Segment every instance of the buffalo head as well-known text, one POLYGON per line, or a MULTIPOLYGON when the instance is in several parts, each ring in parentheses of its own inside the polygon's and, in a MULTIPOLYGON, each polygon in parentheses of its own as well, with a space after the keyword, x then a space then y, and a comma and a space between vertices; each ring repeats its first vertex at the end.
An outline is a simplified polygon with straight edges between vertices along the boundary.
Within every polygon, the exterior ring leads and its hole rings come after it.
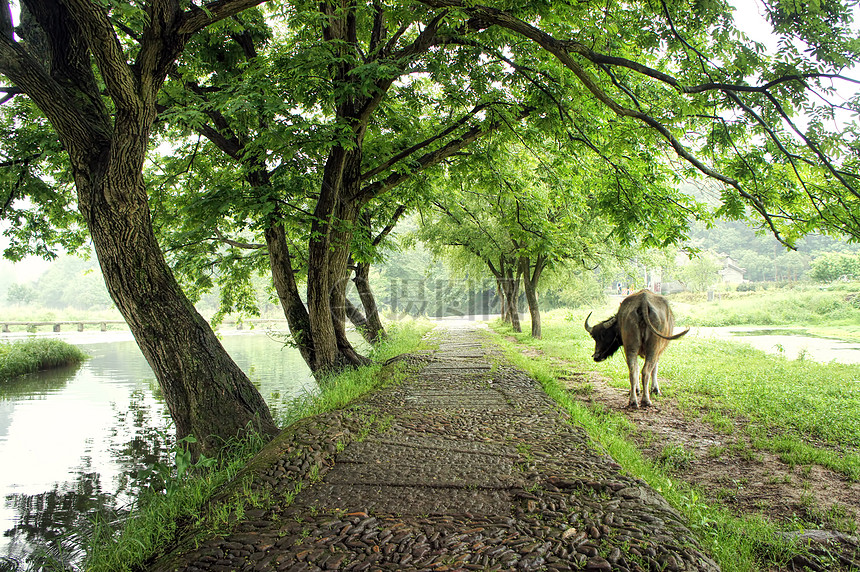
POLYGON ((585 329, 595 341, 595 350, 593 356, 594 361, 599 362, 604 360, 613 355, 622 345, 622 339, 616 315, 593 326, 589 325, 588 321, 590 317, 591 312, 585 320, 585 329))

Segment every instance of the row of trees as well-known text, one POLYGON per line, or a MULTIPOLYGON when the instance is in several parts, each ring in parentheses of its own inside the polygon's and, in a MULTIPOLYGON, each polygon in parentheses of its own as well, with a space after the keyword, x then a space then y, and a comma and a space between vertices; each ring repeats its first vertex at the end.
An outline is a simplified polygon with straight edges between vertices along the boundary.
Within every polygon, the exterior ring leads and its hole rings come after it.
POLYGON ((0 5, 0 73, 4 74, 0 175, 8 192, 1 215, 11 221, 9 257, 77 247, 90 235, 109 291, 159 380, 180 437, 193 433, 206 451, 247 428, 270 434, 276 430, 266 405, 191 304, 196 295, 218 284, 224 307, 244 308, 252 274, 269 273, 297 344, 314 372, 324 372, 365 361, 346 340, 347 296, 350 278, 360 291, 365 315, 372 323, 376 307, 365 279, 395 221, 407 211, 421 210, 434 248, 459 247, 493 272, 510 306, 520 276, 530 301, 544 269, 567 260, 586 265, 629 244, 663 247, 687 238, 689 219, 753 214, 786 245, 814 228, 860 236, 857 207, 857 150, 853 128, 830 128, 837 107, 858 108, 857 100, 835 103, 833 89, 849 81, 840 74, 859 55, 849 8, 834 2, 808 6, 771 0, 768 17, 784 43, 771 56, 737 32, 727 3, 666 0, 641 5, 537 2, 500 7, 462 0, 289 1, 283 0, 148 1, 24 0, 18 17, 5 0, 0 5), (680 179, 711 177, 724 188, 716 212, 677 190, 680 179), (809 120, 803 130, 794 119, 801 111, 809 120))

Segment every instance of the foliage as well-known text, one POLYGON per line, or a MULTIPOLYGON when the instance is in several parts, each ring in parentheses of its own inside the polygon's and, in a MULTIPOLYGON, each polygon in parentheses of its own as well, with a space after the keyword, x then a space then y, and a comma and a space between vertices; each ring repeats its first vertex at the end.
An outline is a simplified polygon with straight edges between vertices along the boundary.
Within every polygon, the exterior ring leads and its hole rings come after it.
POLYGON ((87 356, 77 347, 57 339, 34 339, 25 341, 9 342, 0 342, 0 381, 5 381, 18 376, 42 370, 77 364, 85 360, 87 356))
POLYGON ((860 279, 860 255, 834 252, 824 254, 812 261, 810 268, 810 278, 818 282, 832 282, 838 280, 855 280, 860 279))
POLYGON ((32 303, 36 297, 36 292, 33 287, 25 284, 14 283, 9 286, 7 293, 7 299, 9 303, 17 305, 32 303))
POLYGON ((785 248, 772 235, 755 228, 751 221, 716 221, 710 226, 699 224, 693 224, 690 241, 684 246, 702 251, 709 251, 730 256, 745 270, 744 279, 754 282, 767 281, 776 282, 789 280, 794 281, 805 279, 810 268, 811 262, 828 253, 840 252, 846 254, 856 253, 860 248, 860 244, 849 242, 842 237, 817 234, 809 234, 796 242, 797 250, 793 251, 785 248))
POLYGON ((705 252, 696 256, 685 266, 681 272, 681 278, 693 292, 702 292, 713 286, 720 278, 718 273, 722 266, 717 262, 716 257, 709 253, 705 252))
POLYGON ((543 281, 540 291, 542 305, 548 310, 561 307, 579 308, 605 305, 606 299, 604 285, 611 281, 613 266, 611 261, 603 261, 600 266, 600 274, 592 270, 573 267, 569 264, 563 265, 549 272, 543 281))

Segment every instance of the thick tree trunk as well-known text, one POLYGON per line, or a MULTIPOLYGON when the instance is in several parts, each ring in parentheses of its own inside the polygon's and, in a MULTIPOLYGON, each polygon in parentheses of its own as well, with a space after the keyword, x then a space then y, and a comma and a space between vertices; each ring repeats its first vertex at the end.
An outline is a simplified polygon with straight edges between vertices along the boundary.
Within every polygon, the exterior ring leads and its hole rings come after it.
POLYGON ((268 408, 258 391, 225 351, 209 325, 197 312, 180 288, 165 261, 153 233, 141 172, 133 168, 135 158, 126 156, 123 152, 135 149, 133 141, 126 149, 114 143, 111 152, 101 155, 102 161, 88 173, 76 170, 75 177, 81 211, 86 219, 109 293, 129 326, 143 354, 154 371, 175 424, 178 439, 193 435, 198 441, 198 450, 212 454, 227 440, 251 430, 272 436, 277 430, 268 408))
POLYGON ((374 294, 371 289, 369 280, 370 264, 366 263, 359 263, 356 267, 355 274, 353 280, 360 297, 366 318, 366 325, 364 337, 369 343, 374 344, 386 338, 386 333, 380 318, 374 294))
POLYGON ((332 278, 330 257, 332 225, 335 221, 335 211, 341 191, 342 175, 346 150, 341 147, 334 147, 330 152, 325 168, 319 198, 316 205, 311 230, 311 238, 309 244, 308 275, 308 309, 311 331, 315 352, 314 364, 311 369, 316 372, 333 370, 337 367, 338 348, 331 308, 332 278))
POLYGON ((278 222, 273 222, 265 231, 265 235, 273 281, 292 336, 303 358, 309 367, 313 368, 315 363, 314 343, 311 334, 310 320, 308 312, 300 296, 283 227, 278 222))
POLYGON ((356 352, 347 338, 345 329, 346 313, 346 303, 347 265, 353 228, 357 214, 357 205, 346 204, 342 198, 346 193, 345 187, 355 187, 360 179, 361 150, 347 151, 341 147, 335 147, 331 151, 325 168, 320 196, 317 202, 309 247, 308 280, 308 308, 315 352, 314 372, 334 371, 346 366, 368 364, 369 360, 356 352))
MULTIPOLYGON (((330 270, 332 277, 331 304, 331 314, 337 341, 338 356, 341 365, 356 366, 371 364, 370 360, 356 351, 349 340, 346 333, 346 295, 349 282, 349 274, 348 267, 351 243, 355 223, 357 219, 358 209, 356 205, 342 201, 339 206, 332 241, 332 249, 329 260, 330 270)), ((351 182, 358 173, 358 165, 353 163, 359 160, 355 155, 351 157, 349 168, 351 182)))
POLYGON ((366 317, 347 297, 345 301, 346 314, 351 323, 353 324, 357 331, 361 333, 363 338, 370 343, 371 341, 367 332, 368 324, 366 317))

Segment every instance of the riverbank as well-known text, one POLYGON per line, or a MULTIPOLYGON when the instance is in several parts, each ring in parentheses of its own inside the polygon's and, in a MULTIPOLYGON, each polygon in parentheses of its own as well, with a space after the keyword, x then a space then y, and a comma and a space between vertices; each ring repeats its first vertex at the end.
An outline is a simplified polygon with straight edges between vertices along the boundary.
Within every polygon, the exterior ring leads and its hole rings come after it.
POLYGON ((60 340, 52 339, 33 339, 8 343, 0 342, 0 382, 26 374, 48 369, 78 364, 86 359, 86 354, 76 347, 60 340))

